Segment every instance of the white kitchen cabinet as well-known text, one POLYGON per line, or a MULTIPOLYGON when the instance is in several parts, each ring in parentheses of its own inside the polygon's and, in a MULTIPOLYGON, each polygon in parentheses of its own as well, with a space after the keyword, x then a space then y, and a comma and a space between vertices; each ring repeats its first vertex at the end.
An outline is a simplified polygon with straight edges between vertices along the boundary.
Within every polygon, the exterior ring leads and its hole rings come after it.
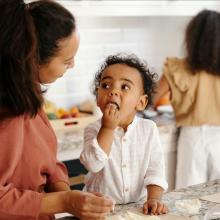
POLYGON ((193 16, 199 11, 205 8, 215 10, 220 10, 220 1, 213 1, 205 0, 201 1, 193 0, 186 1, 182 0, 150 1, 85 1, 63 0, 57 1, 62 4, 77 16, 193 16))
POLYGON ((178 130, 173 123, 168 125, 159 126, 158 128, 159 130, 160 139, 164 154, 165 164, 165 172, 166 178, 168 182, 168 190, 173 190, 175 187, 176 166, 176 164, 177 158, 176 160, 177 152, 177 146, 178 130))
POLYGON ((61 161, 66 161, 71 160, 78 159, 82 150, 84 128, 89 124, 95 121, 96 121, 96 117, 92 115, 90 116, 88 115, 84 117, 72 118, 55 120, 51 120, 50 122, 54 130, 57 137, 58 145, 58 159, 61 161))

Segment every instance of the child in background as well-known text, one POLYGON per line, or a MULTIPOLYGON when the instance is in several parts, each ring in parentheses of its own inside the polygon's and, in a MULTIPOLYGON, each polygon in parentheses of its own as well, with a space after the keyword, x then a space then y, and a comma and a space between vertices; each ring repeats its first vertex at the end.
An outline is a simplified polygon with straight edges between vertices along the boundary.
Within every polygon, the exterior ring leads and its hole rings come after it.
POLYGON ((141 61, 135 56, 129 56, 117 55, 108 57, 96 75, 95 80, 95 93, 98 107, 100 108, 103 114, 103 118, 91 124, 85 129, 84 140, 84 149, 80 157, 81 162, 89 171, 86 178, 85 185, 85 190, 90 192, 94 191, 103 193, 116 201, 116 204, 122 204, 139 201, 145 199, 142 211, 146 214, 162 214, 167 212, 167 208, 161 201, 163 191, 167 189, 167 184, 164 173, 164 160, 156 125, 153 121, 136 117, 136 113, 145 109, 147 104, 151 102, 154 89, 154 75, 148 69, 145 63, 141 61))
POLYGON ((164 74, 158 84, 158 87, 154 102, 157 103, 161 96, 170 90, 171 93, 171 103, 173 107, 176 119, 176 125, 181 128, 178 143, 176 181, 176 187, 180 188, 216 179, 220 179, 220 124, 220 13, 208 10, 203 10, 190 21, 186 30, 185 37, 187 56, 183 59, 175 58, 168 58, 164 65, 164 74))

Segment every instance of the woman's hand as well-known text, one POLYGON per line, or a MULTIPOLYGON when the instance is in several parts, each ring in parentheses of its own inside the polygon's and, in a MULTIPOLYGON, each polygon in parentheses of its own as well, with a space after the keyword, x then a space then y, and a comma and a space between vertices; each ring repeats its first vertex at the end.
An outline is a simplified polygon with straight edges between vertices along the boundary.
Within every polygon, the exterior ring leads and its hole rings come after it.
POLYGON ((56 182, 49 185, 48 184, 47 191, 50 192, 56 192, 65 191, 69 191, 71 190, 69 185, 65 182, 59 181, 61 182, 56 182))
POLYGON ((146 214, 156 215, 165 214, 169 211, 168 210, 167 206, 158 199, 149 199, 144 203, 143 208, 143 213, 146 214))
POLYGON ((114 205, 112 200, 103 196, 100 194, 94 193, 90 193, 79 191, 73 190, 75 191, 68 192, 65 204, 66 204, 67 209, 67 213, 68 212, 81 219, 82 220, 87 220, 104 219, 105 216, 112 210, 114 205))

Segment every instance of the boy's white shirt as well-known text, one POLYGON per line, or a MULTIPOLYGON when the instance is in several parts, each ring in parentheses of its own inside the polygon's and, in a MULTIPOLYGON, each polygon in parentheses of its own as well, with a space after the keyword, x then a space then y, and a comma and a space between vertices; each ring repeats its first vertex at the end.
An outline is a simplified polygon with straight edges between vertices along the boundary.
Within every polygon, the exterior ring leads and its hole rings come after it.
POLYGON ((167 184, 165 177, 164 157, 159 138, 158 130, 155 123, 151 120, 135 117, 132 123, 129 125, 126 133, 124 133, 123 129, 119 127, 115 129, 113 142, 109 156, 102 150, 97 141, 97 135, 101 125, 101 119, 95 122, 86 127, 84 135, 84 148, 80 156, 81 163, 86 167, 89 172, 86 176, 84 191, 101 192, 115 200, 117 204, 120 204, 132 202, 136 202, 145 198, 146 200, 147 192, 146 185, 153 184, 160 186, 165 190, 167 189, 167 184))

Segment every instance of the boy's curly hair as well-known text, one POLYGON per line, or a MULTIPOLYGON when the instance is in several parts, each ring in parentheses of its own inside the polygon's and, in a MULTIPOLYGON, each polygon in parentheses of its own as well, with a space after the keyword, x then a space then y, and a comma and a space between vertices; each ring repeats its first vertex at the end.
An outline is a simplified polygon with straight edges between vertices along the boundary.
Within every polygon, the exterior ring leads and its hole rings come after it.
POLYGON ((136 55, 132 54, 126 55, 127 54, 118 53, 120 54, 112 55, 108 56, 103 63, 100 68, 96 73, 95 75, 93 92, 96 97, 97 93, 97 89, 100 84, 100 81, 103 73, 105 69, 111 65, 118 64, 124 64, 128 66, 137 69, 140 74, 142 79, 144 92, 148 97, 148 104, 152 104, 152 97, 155 91, 156 79, 157 81, 158 76, 155 72, 151 72, 148 67, 147 64, 144 60, 139 59, 136 55))

